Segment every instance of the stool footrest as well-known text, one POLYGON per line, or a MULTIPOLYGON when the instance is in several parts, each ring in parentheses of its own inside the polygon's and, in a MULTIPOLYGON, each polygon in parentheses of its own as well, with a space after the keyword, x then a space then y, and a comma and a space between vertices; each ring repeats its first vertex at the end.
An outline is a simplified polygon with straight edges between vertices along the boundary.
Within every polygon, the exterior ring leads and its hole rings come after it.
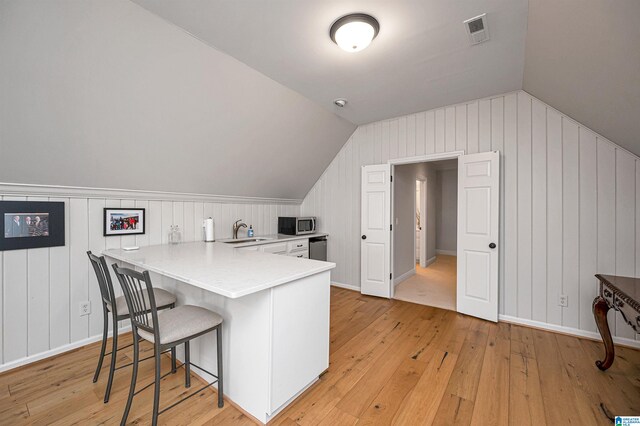
MULTIPOLYGON (((219 379, 219 377, 217 375, 212 373, 205 369, 191 362, 189 362, 190 365, 194 367, 195 367, 200 370, 217 379, 219 379)), ((213 383, 215 383, 214 381, 213 383)))
MULTIPOLYGON (((115 368, 114 371, 117 370, 133 365, 133 361, 129 363, 115 368)), ((144 358, 140 359, 138 362, 146 361, 147 360, 152 359, 156 356, 155 355, 151 355, 151 356, 144 358)), ((170 349, 162 352, 160 353, 163 354, 171 351, 170 350, 170 349)))

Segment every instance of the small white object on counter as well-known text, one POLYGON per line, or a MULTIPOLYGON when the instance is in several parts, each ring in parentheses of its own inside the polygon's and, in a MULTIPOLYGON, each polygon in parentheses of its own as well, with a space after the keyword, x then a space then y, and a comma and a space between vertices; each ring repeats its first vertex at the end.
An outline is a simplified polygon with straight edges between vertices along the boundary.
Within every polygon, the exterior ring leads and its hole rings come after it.
POLYGON ((205 219, 203 223, 204 239, 205 242, 211 242, 215 241, 215 233, 214 222, 213 218, 209 217, 210 218, 205 219))

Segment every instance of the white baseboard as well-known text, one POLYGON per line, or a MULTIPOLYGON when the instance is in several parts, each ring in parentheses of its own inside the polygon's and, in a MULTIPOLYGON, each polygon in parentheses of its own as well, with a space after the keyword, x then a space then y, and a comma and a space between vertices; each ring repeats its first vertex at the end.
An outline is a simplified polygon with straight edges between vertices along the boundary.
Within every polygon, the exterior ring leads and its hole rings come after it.
POLYGON ((414 267, 412 270, 410 270, 403 274, 395 278, 394 279, 394 286, 407 279, 416 274, 416 271, 414 267))
MULTIPOLYGON (((4 372, 26 365, 70 351, 96 342, 102 340, 102 333, 88 338, 58 347, 53 349, 29 356, 25 357, 0 365, 0 373, 4 372)), ((120 334, 131 331, 131 325, 120 328, 120 334)), ((109 331, 109 338, 113 334, 109 331)))
POLYGON ((436 256, 435 256, 427 260, 426 261, 425 266, 423 267, 427 267, 436 261, 436 256))
MULTIPOLYGON (((593 340, 602 341, 600 334, 596 332, 587 331, 569 327, 545 323, 533 320, 524 319, 500 314, 499 317, 499 321, 520 325, 526 326, 543 330, 585 338, 593 340)), ((613 337, 614 343, 623 346, 640 349, 640 342, 632 339, 617 337, 613 337)))
POLYGON ((345 284, 337 282, 331 282, 331 285, 337 287, 358 292, 362 291, 361 290, 359 286, 349 285, 351 284, 345 284))
POLYGON ((448 250, 436 249, 436 254, 442 255, 457 256, 457 251, 453 250, 448 250))

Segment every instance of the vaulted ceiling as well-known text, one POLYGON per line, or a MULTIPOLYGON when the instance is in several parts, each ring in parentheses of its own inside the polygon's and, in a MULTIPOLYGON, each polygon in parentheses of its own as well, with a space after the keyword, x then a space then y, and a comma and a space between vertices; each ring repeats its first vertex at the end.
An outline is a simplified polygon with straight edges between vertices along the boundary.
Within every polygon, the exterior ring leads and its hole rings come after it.
POLYGON ((431 0, 281 0, 275 1, 175 0, 133 0, 139 4, 189 32, 214 47, 221 50, 356 124, 365 123, 522 88, 526 26, 527 0, 459 0, 453 1, 431 0), (366 12, 380 21, 380 33, 368 48, 355 54, 342 51, 329 38, 329 28, 337 18, 352 12, 366 12), (471 46, 462 21, 487 12, 491 42, 471 46), (349 101, 345 109, 334 107, 332 100, 345 97, 349 101))
POLYGON ((526 55, 523 88, 530 93, 637 155, 640 154, 640 1, 636 0, 529 0, 529 10, 526 55))
POLYGON ((640 29, 636 22, 640 16, 640 0, 461 0, 453 1, 431 0, 280 0, 275 2, 252 0, 230 2, 223 0, 132 0, 140 5, 215 47, 354 123, 360 124, 523 88, 563 112, 635 153, 640 153, 640 29), (328 38, 329 27, 336 18, 351 12, 367 12, 380 20, 381 32, 369 48, 356 54, 344 53, 328 38), (478 45, 470 46, 462 21, 487 12, 491 41, 478 45), (341 96, 350 101, 344 109, 336 108, 331 101, 341 96))

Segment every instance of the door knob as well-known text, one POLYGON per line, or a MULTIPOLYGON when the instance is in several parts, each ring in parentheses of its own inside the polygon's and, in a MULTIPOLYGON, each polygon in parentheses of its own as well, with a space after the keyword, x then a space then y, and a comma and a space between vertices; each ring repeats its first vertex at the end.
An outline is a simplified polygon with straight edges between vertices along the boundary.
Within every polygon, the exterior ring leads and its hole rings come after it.
POLYGON ((367 236, 365 235, 363 235, 361 236, 362 240, 366 240, 367 236))
POLYGON ((489 244, 489 248, 494 249, 496 248, 496 244, 492 242, 492 243, 489 244))

